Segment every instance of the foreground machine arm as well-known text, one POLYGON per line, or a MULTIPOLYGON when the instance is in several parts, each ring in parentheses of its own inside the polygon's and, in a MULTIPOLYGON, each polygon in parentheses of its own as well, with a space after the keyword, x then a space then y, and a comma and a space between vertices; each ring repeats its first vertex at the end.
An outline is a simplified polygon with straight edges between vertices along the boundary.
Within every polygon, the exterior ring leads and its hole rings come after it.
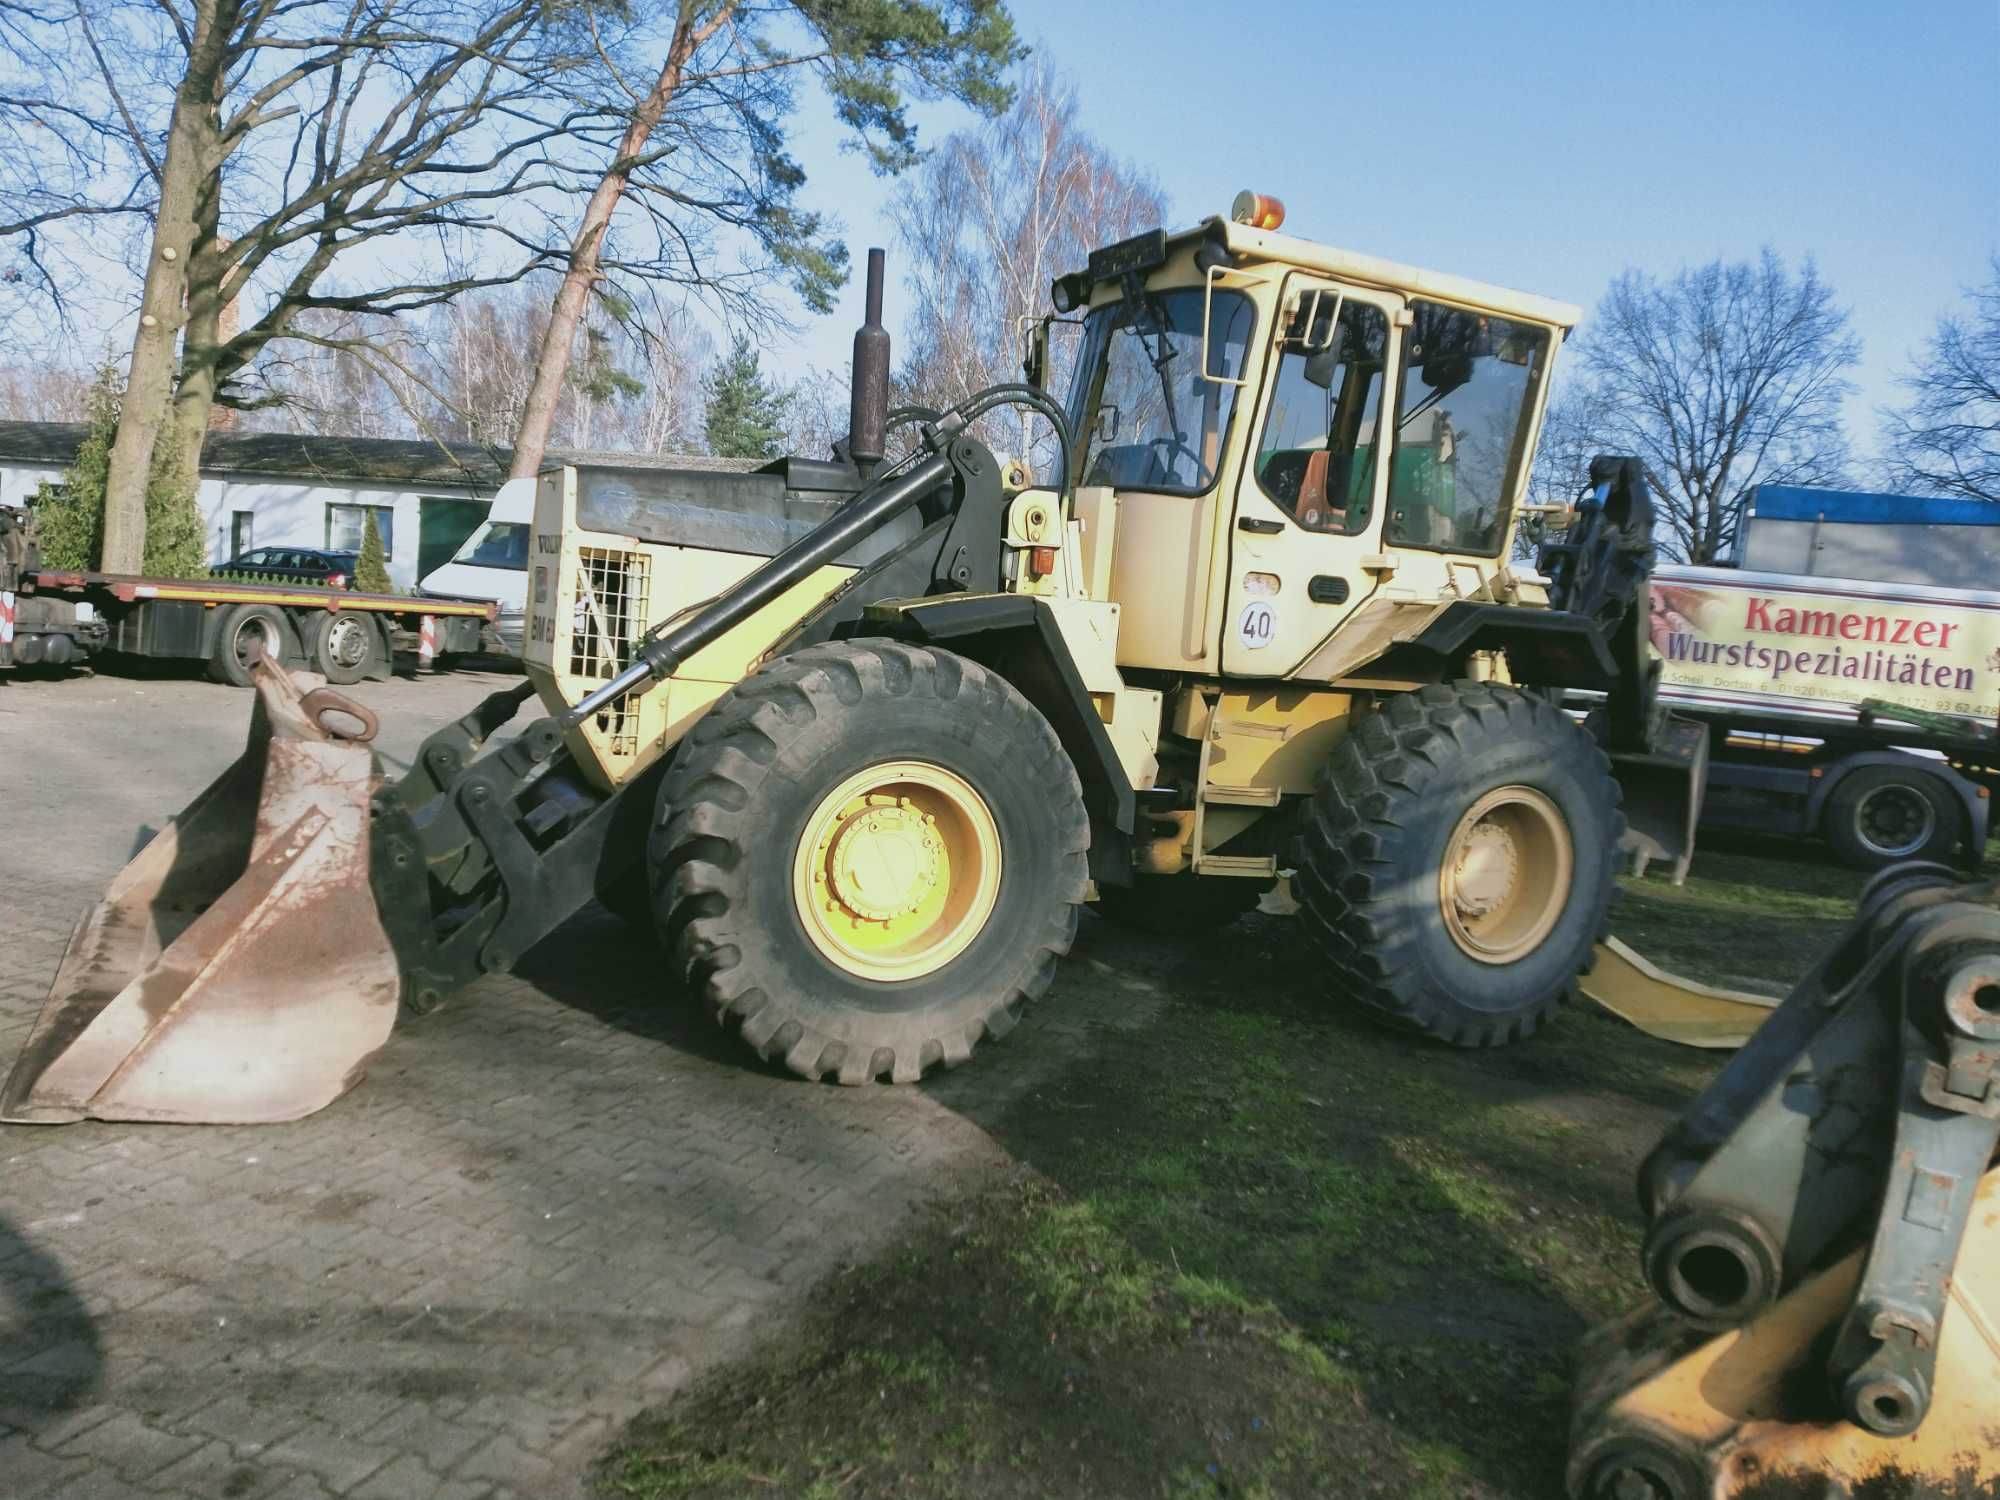
POLYGON ((2000 1171, 1992 1167, 2000 1124, 2000 883, 1963 884, 1943 866, 1904 865, 1886 871, 1867 887, 1848 931, 1668 1133, 1640 1170, 1640 1194, 1650 1222, 1643 1265, 1660 1304, 1595 1333, 1585 1352, 1568 1479, 1575 1500, 1683 1500, 1764 1495, 1985 1495, 2000 1483, 2000 1171))

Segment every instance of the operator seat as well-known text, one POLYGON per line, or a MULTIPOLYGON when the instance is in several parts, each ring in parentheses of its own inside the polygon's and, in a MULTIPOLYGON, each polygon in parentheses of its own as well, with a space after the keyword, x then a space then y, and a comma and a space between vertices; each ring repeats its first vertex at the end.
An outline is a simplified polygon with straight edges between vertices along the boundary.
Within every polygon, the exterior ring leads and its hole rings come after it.
POLYGON ((1310 529, 1322 531, 1346 531, 1347 515, 1345 507, 1333 507, 1328 505, 1328 479, 1331 455, 1325 448, 1311 452, 1303 474, 1295 513, 1302 524, 1310 529))

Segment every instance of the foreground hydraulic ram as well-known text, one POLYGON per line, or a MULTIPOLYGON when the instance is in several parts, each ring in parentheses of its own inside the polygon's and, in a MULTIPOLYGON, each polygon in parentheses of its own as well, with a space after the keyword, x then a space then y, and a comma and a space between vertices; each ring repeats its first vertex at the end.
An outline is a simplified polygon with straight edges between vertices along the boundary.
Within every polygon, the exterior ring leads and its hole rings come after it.
POLYGON ((399 974, 370 889, 368 841, 373 716, 302 673, 297 680, 261 657, 252 666, 257 692, 245 754, 142 848, 75 927, 38 1022, 0 1097, 0 1119, 51 1124, 82 1119, 260 1123, 297 1119, 323 1107, 351 1087, 390 1034, 397 1012, 399 974))
POLYGON ((1883 872, 1863 893, 1856 918, 1834 947, 1669 1132, 1640 1170, 1647 1279, 1662 1303, 1593 1333, 1584 1352, 1567 1482, 1576 1500, 1691 1500, 1706 1497, 1990 1494, 2000 1487, 2000 1171, 1992 1167, 2000 1124, 2000 881, 1967 885, 1941 866, 1905 865, 1883 872))

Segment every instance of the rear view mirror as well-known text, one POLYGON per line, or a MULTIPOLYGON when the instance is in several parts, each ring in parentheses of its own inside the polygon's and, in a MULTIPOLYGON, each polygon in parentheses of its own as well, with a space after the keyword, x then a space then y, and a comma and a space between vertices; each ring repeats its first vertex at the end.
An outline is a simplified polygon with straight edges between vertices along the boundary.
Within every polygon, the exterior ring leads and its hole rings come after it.
POLYGON ((1304 363, 1302 374, 1307 382, 1322 389, 1330 390, 1342 363, 1338 346, 1332 345, 1309 356, 1304 363))
POLYGON ((1441 395, 1454 391, 1468 382, 1473 375, 1473 357, 1466 353, 1445 353, 1424 361, 1419 368, 1419 376, 1434 394, 1441 395))

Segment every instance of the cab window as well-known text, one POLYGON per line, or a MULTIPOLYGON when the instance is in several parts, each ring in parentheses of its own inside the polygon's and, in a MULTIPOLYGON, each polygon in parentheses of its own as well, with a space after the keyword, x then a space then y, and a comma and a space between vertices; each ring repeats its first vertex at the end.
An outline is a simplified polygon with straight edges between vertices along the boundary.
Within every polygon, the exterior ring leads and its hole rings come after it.
POLYGON ((1388 322, 1382 310, 1368 303, 1345 301, 1331 291, 1305 295, 1281 341, 1279 365, 1254 469, 1262 491, 1306 530, 1353 535, 1366 528, 1371 517, 1378 418, 1387 343, 1388 322))
POLYGON ((1209 306, 1208 379, 1203 372, 1204 289, 1184 288, 1106 304, 1088 314, 1071 420, 1084 419, 1082 483, 1161 493, 1198 494, 1214 486, 1237 389, 1227 382, 1238 379, 1255 315, 1251 303, 1237 291, 1216 291, 1209 306))
POLYGON ((1488 556, 1498 554, 1507 524, 1506 507, 1521 458, 1519 450, 1547 362, 1549 333, 1546 328, 1419 300, 1412 302, 1397 399, 1394 450, 1389 480, 1387 537, 1391 543, 1488 556))

